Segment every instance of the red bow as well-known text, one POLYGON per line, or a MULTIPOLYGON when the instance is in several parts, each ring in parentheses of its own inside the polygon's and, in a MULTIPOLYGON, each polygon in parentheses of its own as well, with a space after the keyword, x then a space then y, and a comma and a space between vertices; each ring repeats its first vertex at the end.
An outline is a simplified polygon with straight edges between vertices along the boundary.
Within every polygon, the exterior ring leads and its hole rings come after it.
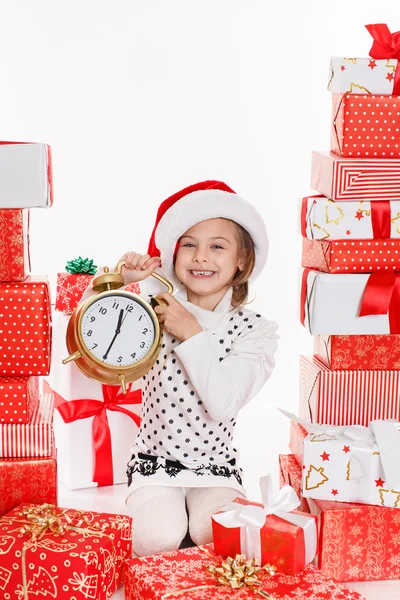
POLYGON ((370 274, 365 288, 361 304, 359 316, 376 315, 383 315, 388 314, 389 320, 389 328, 391 334, 400 333, 400 273, 392 273, 374 273, 370 274))
MULTIPOLYGON (((374 41, 369 53, 372 58, 377 59, 395 59, 400 60, 400 32, 391 33, 387 25, 385 24, 374 24, 365 26, 368 31, 374 39, 374 41)), ((400 94, 400 69, 396 68, 394 84, 393 90, 393 94, 400 94)))
POLYGON ((92 428, 95 457, 95 464, 93 480, 100 486, 110 485, 114 484, 112 459, 111 436, 107 414, 107 410, 121 412, 128 416, 139 426, 141 419, 138 415, 123 407, 123 405, 141 404, 142 398, 141 390, 132 390, 129 384, 126 394, 122 394, 118 386, 102 385, 104 401, 92 399, 80 399, 65 401, 60 395, 53 391, 55 398, 55 405, 65 423, 69 423, 77 420, 94 416, 92 428))

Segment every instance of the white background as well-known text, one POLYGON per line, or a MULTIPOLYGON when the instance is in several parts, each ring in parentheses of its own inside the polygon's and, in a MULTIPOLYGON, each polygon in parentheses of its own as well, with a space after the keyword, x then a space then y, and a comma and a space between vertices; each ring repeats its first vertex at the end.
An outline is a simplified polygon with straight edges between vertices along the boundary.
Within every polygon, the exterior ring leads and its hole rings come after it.
MULTIPOLYGON (((32 271, 49 273, 54 290, 55 277, 68 260, 79 255, 93 257, 98 265, 112 264, 127 250, 145 251, 157 208, 162 200, 183 187, 208 178, 222 179, 257 207, 267 222, 271 248, 268 267, 253 289, 256 298, 251 306, 279 323, 281 336, 275 373, 258 397, 242 412, 235 439, 241 450, 249 495, 258 498, 258 477, 271 470, 277 483, 278 453, 288 451, 288 423, 275 411, 277 405, 296 411, 298 396, 298 356, 311 351, 311 338, 298 322, 298 290, 300 255, 298 231, 298 197, 309 193, 310 151, 329 149, 330 95, 326 90, 330 55, 366 56, 372 44, 365 23, 387 22, 392 30, 400 29, 399 1, 341 0, 262 0, 163 0, 143 2, 132 0, 0 0, 0 90, 1 139, 47 142, 53 151, 55 201, 52 209, 31 211, 31 243, 32 271)), ((87 502, 83 493, 70 503, 87 502)), ((371 599, 379 589, 369 585, 371 599)))

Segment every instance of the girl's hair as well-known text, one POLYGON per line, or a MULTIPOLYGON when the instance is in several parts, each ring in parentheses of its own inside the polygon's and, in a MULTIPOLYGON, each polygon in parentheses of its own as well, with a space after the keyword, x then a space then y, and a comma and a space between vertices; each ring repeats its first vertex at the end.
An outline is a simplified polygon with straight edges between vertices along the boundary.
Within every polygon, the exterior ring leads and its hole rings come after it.
POLYGON ((255 250, 252 238, 248 232, 240 225, 236 221, 231 221, 235 226, 237 232, 238 250, 238 254, 243 256, 244 260, 243 271, 237 269, 232 281, 232 298, 231 302, 233 307, 240 308, 246 304, 248 299, 248 281, 253 271, 255 264, 255 250))

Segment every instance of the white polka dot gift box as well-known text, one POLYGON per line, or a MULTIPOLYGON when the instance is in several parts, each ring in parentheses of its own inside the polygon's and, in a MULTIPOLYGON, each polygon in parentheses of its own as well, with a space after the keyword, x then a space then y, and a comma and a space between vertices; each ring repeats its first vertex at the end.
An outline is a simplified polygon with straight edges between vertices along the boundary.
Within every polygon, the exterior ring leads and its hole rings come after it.
POLYGON ((0 537, 2 541, 2 548, 0 572, 0 588, 4 599, 18 598, 24 600, 34 597, 49 597, 59 600, 77 600, 81 599, 104 600, 109 599, 123 583, 125 560, 132 556, 132 537, 130 517, 110 514, 60 508, 50 505, 21 504, 0 519, 0 537))
POLYGON ((29 227, 29 210, 25 209, 0 209, 0 281, 23 281, 30 270, 29 245, 29 239, 28 235, 29 227))
POLYGON ((39 391, 39 378, 35 376, 31 377, 0 377, 0 424, 24 424, 28 423, 37 406, 39 405, 40 396, 39 391))
POLYGON ((37 276, 31 275, 23 282, 0 283, 0 376, 10 375, 15 376, 45 375, 49 373, 51 354, 51 310, 48 278, 43 275, 37 276))
POLYGON ((50 147, 45 144, 31 143, 0 142, 0 208, 32 208, 36 207, 47 208, 52 205, 53 199, 52 164, 50 147))

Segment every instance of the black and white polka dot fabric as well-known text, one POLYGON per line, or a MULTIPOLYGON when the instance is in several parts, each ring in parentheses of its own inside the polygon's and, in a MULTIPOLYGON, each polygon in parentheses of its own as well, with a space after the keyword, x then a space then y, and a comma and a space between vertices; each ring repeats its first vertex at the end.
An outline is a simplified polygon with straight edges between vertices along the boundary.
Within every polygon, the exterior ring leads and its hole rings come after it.
POLYGON ((195 316, 203 328, 202 332, 183 342, 164 332, 161 352, 155 364, 142 380, 143 399, 141 424, 127 472, 130 486, 129 493, 144 485, 173 485, 185 487, 214 486, 233 487, 242 492, 241 470, 238 466, 238 453, 232 443, 238 410, 256 395, 270 375, 274 365, 273 356, 277 346, 276 324, 245 308, 232 311, 230 289, 213 312, 205 310, 187 301, 186 289, 182 289, 174 297, 195 316))

